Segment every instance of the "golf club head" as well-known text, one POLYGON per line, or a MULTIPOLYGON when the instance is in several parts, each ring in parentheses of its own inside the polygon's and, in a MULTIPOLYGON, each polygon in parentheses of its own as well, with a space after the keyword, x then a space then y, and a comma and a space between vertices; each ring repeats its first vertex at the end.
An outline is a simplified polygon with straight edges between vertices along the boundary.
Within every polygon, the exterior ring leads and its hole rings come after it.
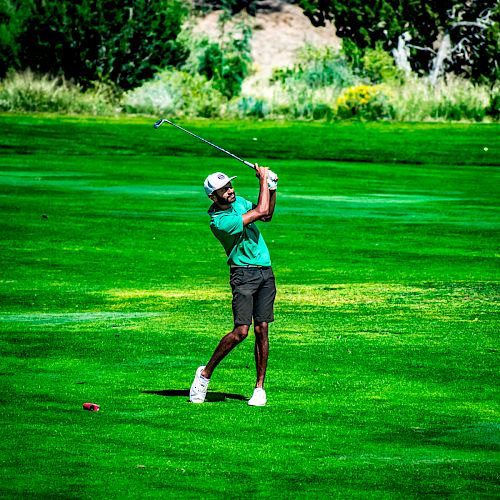
POLYGON ((154 124, 154 128, 157 129, 165 122, 165 119, 161 119, 159 120, 154 124))

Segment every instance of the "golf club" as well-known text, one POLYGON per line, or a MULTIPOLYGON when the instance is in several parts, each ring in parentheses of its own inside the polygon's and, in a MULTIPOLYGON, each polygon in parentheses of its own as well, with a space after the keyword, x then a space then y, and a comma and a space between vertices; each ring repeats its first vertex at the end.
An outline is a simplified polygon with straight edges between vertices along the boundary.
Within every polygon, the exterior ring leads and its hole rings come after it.
MULTIPOLYGON (((205 143, 209 145, 239 161, 243 163, 250 168, 255 169, 255 165, 247 161, 242 159, 230 152, 197 135, 165 118, 163 118, 154 123, 154 128, 157 129, 165 122, 200 140, 205 143)), ((276 174, 273 173, 274 179, 272 180, 277 180, 276 174)))

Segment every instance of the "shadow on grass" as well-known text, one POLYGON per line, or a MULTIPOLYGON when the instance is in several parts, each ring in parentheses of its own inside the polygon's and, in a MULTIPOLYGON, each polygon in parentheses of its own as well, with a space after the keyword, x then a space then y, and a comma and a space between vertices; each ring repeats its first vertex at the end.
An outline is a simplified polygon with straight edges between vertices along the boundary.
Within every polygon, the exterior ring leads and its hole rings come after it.
MULTIPOLYGON (((236 394, 217 392, 208 392, 206 396, 205 402, 222 402, 228 399, 233 399, 243 401, 247 401, 250 399, 240 394, 236 394)), ((171 390, 149 391, 142 391, 143 394, 150 394, 167 397, 185 397, 189 399, 189 390, 188 389, 184 390, 171 390)))

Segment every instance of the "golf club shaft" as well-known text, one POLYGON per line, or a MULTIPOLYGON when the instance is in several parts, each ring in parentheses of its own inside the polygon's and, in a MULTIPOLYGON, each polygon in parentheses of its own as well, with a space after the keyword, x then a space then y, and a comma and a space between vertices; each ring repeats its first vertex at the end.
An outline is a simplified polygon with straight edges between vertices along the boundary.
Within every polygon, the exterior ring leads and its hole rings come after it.
POLYGON ((159 128, 164 122, 166 122, 171 125, 196 138, 209 145, 239 161, 243 163, 250 168, 255 169, 255 165, 247 161, 242 159, 230 152, 197 135, 165 118, 162 118, 155 123, 154 126, 155 129, 159 128))

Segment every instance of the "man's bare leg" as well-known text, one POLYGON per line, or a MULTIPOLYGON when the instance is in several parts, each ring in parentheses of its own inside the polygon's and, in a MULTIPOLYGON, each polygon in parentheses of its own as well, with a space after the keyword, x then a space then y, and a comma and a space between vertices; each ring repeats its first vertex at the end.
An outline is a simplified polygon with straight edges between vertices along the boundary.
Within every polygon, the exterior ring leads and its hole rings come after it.
POLYGON ((204 369, 200 374, 207 379, 211 378, 213 372, 218 365, 232 350, 248 336, 249 325, 236 325, 234 330, 222 338, 209 361, 204 369))
POLYGON ((268 322, 263 322, 261 323, 256 323, 254 328, 255 332, 255 356, 257 375, 256 388, 263 388, 267 368, 269 348, 268 327, 268 322))

